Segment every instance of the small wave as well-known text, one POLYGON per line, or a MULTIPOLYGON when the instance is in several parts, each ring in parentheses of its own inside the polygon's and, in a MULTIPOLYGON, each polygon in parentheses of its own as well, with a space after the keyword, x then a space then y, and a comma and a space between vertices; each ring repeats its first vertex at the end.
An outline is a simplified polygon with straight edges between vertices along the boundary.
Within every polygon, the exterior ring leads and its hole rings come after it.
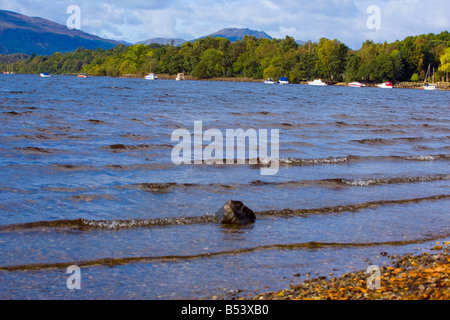
POLYGON ((14 149, 20 150, 27 153, 42 154, 49 154, 57 152, 59 150, 51 149, 47 149, 36 147, 27 147, 21 148, 17 147, 14 149))
POLYGON ((136 185, 138 188, 145 191, 149 191, 155 193, 164 193, 169 192, 171 188, 177 186, 177 183, 141 183, 136 185))
POLYGON ((419 156, 409 156, 401 157, 402 159, 412 161, 437 161, 443 159, 450 159, 450 155, 421 155, 419 156))
POLYGON ((138 134, 127 133, 127 134, 120 135, 121 137, 126 138, 132 140, 149 140, 149 137, 147 136, 142 135, 138 134))
POLYGON ((18 135, 13 137, 16 139, 20 139, 37 140, 51 140, 53 139, 45 135, 41 134, 36 134, 34 135, 18 135))
POLYGON ((359 242, 349 243, 327 242, 311 242, 280 244, 270 244, 244 248, 222 251, 208 252, 186 255, 147 256, 112 258, 103 258, 92 260, 73 262, 64 262, 40 263, 5 266, 0 266, 0 270, 7 271, 40 270, 53 268, 64 269, 75 264, 80 267, 88 267, 100 265, 111 267, 135 263, 166 262, 191 261, 192 260, 209 259, 214 257, 233 256, 265 251, 294 250, 315 250, 333 248, 364 248, 369 247, 404 246, 414 244, 419 244, 446 238, 450 236, 448 233, 424 238, 405 240, 378 242, 357 243, 359 242))
MULTIPOLYGON (((322 158, 283 158, 279 159, 279 164, 286 166, 305 166, 333 164, 346 164, 352 162, 394 161, 429 161, 450 160, 450 154, 441 154, 439 155, 427 155, 405 156, 359 156, 353 155, 336 157, 322 158)), ((261 164, 262 163, 261 159, 258 159, 258 163, 261 164)))
POLYGON ((435 137, 431 138, 415 137, 404 137, 388 139, 382 138, 369 139, 355 140, 351 140, 352 142, 356 142, 361 144, 372 145, 391 145, 403 143, 411 143, 411 144, 428 142, 433 141, 448 141, 448 137, 446 136, 444 137, 435 137))
POLYGON ((96 170, 100 170, 92 166, 86 165, 67 164, 54 164, 53 167, 61 170, 80 171, 85 171, 96 170))
POLYGON ((396 143, 396 142, 389 139, 377 138, 373 138, 375 139, 368 139, 356 140, 352 140, 350 141, 354 142, 367 145, 392 145, 396 143))
POLYGON ((349 162, 352 158, 349 156, 343 156, 345 157, 340 157, 318 158, 307 159, 297 158, 281 158, 279 161, 281 165, 293 165, 304 166, 309 165, 330 164, 336 164, 349 162))
POLYGON ((127 185, 118 187, 124 189, 136 189, 156 194, 163 194, 171 192, 177 188, 197 188, 206 189, 209 191, 213 191, 213 189, 223 190, 226 189, 232 189, 236 186, 221 184, 215 184, 214 183, 210 184, 184 183, 167 182, 165 183, 140 183, 131 185, 127 185))
POLYGON ((82 219, 68 220, 42 221, 18 224, 0 226, 0 231, 5 232, 18 231, 22 230, 35 229, 58 228, 63 229, 78 229, 83 231, 99 229, 116 230, 138 228, 163 227, 168 226, 175 226, 210 223, 216 222, 216 219, 214 215, 203 215, 205 216, 191 217, 178 217, 170 218, 148 219, 115 220, 90 220, 82 219))
MULTIPOLYGON (((43 221, 26 223, 0 226, 0 232, 7 232, 31 229, 40 229, 47 228, 78 229, 82 231, 99 229, 112 230, 174 226, 199 224, 218 223, 214 214, 207 214, 202 216, 147 219, 113 220, 88 220, 84 219, 68 220, 43 221)), ((255 211, 255 215, 260 218, 267 216, 279 216, 283 217, 296 216, 306 217, 310 215, 325 214, 330 214, 344 212, 356 212, 368 208, 372 208, 380 206, 388 206, 418 203, 426 201, 437 201, 445 199, 450 199, 450 195, 438 195, 425 198, 406 199, 396 200, 387 200, 354 204, 350 204, 312 209, 290 209, 263 211, 259 212, 255 211)))
POLYGON ((111 150, 115 152, 125 151, 141 149, 144 149, 149 147, 149 145, 141 145, 135 146, 119 144, 113 144, 115 145, 111 145, 104 147, 111 150))
POLYGON ((103 86, 99 88, 101 89, 105 89, 120 90, 132 90, 132 88, 128 87, 124 87, 108 86, 103 86))
POLYGON ((352 180, 342 179, 338 179, 337 181, 345 185, 354 186, 360 186, 364 187, 372 185, 389 184, 415 183, 420 182, 428 182, 446 180, 450 180, 450 174, 444 174, 442 175, 410 177, 387 178, 369 179, 352 180))
POLYGON ((140 150, 151 150, 163 148, 173 148, 173 146, 172 145, 164 144, 148 145, 150 144, 130 145, 119 144, 115 144, 113 145, 105 146, 104 148, 109 150, 114 153, 115 153, 140 150))
POLYGON ((96 124, 107 124, 107 123, 101 120, 91 119, 89 119, 88 122, 96 124))
POLYGON ((217 221, 214 215, 203 215, 205 216, 193 217, 162 218, 160 219, 142 219, 124 220, 102 221, 91 221, 83 220, 83 227, 86 228, 103 229, 116 230, 120 229, 141 228, 157 227, 166 226, 176 226, 198 224, 212 223, 217 221))
POLYGON ((311 209, 295 209, 273 210, 261 212, 257 214, 264 216, 286 216, 284 217, 293 216, 305 216, 321 214, 330 214, 344 212, 357 212, 357 211, 373 207, 384 206, 400 205, 416 203, 427 201, 438 201, 444 199, 449 199, 450 195, 440 195, 424 198, 407 199, 395 200, 386 200, 362 203, 354 204, 341 205, 332 207, 326 207, 311 209))
POLYGON ((178 183, 174 182, 156 183, 140 183, 129 185, 120 186, 117 188, 126 189, 135 189, 153 193, 156 194, 163 194, 171 192, 178 188, 193 188, 206 189, 211 192, 234 189, 246 189, 250 187, 264 186, 287 187, 299 187, 304 186, 308 187, 312 185, 317 185, 325 187, 329 186, 332 187, 340 186, 365 187, 374 185, 393 184, 401 184, 450 180, 450 174, 441 174, 439 175, 427 176, 405 177, 380 178, 356 179, 339 179, 311 180, 303 180, 281 181, 282 182, 256 180, 252 181, 248 184, 231 184, 233 185, 218 183, 203 184, 193 183, 178 183))
POLYGON ((14 111, 10 111, 8 112, 3 112, 2 114, 10 116, 21 116, 24 114, 19 112, 14 111))
POLYGON ((93 194, 85 194, 81 195, 74 195, 68 198, 71 200, 76 201, 84 201, 88 202, 96 200, 112 200, 110 201, 116 200, 116 198, 108 194, 99 194, 101 195, 93 194))
POLYGON ((347 179, 336 179, 314 180, 287 181, 283 182, 275 182, 256 180, 251 182, 250 184, 256 186, 262 186, 266 185, 275 186, 308 186, 312 185, 331 186, 341 185, 348 186, 354 186, 365 187, 373 185, 392 184, 401 184, 423 182, 430 182, 435 181, 450 180, 450 174, 443 174, 439 175, 427 176, 405 177, 381 178, 355 179, 357 180, 347 179))

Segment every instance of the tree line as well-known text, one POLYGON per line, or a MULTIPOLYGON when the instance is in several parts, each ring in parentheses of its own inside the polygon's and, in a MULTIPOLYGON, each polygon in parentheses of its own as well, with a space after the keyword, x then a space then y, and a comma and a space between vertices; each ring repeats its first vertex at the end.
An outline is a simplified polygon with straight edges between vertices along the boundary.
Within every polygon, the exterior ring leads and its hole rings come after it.
POLYGON ((302 45, 297 44, 293 38, 287 35, 285 39, 260 39, 249 36, 232 43, 228 39, 207 37, 178 46, 153 44, 149 45, 118 46, 109 50, 100 49, 94 50, 80 48, 70 54, 57 52, 49 56, 41 56, 33 55, 7 61, 7 56, 0 59, 0 68, 12 70, 17 73, 36 73, 47 72, 53 74, 71 74, 84 73, 95 76, 109 76, 114 77, 131 75, 143 76, 149 73, 171 74, 184 73, 199 79, 218 77, 241 77, 257 79, 288 77, 291 83, 298 83, 307 80, 320 78, 329 81, 339 82, 344 81, 348 82, 357 81, 373 83, 387 81, 424 81, 428 67, 434 68, 438 81, 450 71, 450 35, 447 30, 439 34, 432 34, 413 36, 390 43, 375 43, 369 40, 363 43, 359 50, 353 50, 338 40, 323 38, 316 42, 310 41, 302 45))

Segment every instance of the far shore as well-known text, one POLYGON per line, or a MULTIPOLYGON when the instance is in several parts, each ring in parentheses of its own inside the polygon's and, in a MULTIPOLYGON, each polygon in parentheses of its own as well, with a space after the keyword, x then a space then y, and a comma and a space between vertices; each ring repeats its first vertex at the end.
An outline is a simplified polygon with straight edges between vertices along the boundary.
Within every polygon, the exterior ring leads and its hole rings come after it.
MULTIPOLYGON (((203 79, 198 79, 190 75, 185 75, 184 79, 194 81, 212 81, 235 82, 262 83, 266 79, 257 79, 241 77, 215 77, 203 79)), ((407 89, 422 89, 423 84, 419 82, 400 82, 398 83, 394 83, 394 87, 398 88, 407 89)), ((159 79, 170 80, 175 80, 177 75, 162 74, 157 74, 159 79)), ((450 82, 438 82, 439 88, 441 90, 450 90, 450 82)), ((329 82, 328 81, 329 85, 340 86, 347 86, 347 82, 329 82)), ((145 76, 135 75, 122 75, 121 78, 142 78, 145 76)), ((366 84, 367 87, 376 87, 378 84, 366 84)), ((308 85, 307 81, 303 81, 297 84, 308 85)))
MULTIPOLYGON (((242 77, 215 77, 203 79, 198 79, 190 75, 185 75, 183 80, 194 81, 201 81, 234 82, 258 83, 262 83, 266 79, 258 79, 242 77)), ((394 84, 394 88, 409 89, 413 89, 422 90, 423 84, 419 82, 399 82, 394 84)), ((114 78, 125 78, 138 79, 142 79, 146 76, 134 74, 123 74, 114 78)), ((450 82, 437 82, 440 91, 450 91, 450 82)), ((164 74, 156 74, 158 79, 169 80, 175 80, 177 75, 164 74)), ((347 86, 347 82, 326 82, 332 86, 347 86)), ((366 87, 377 87, 377 84, 365 83, 366 87)), ((295 84, 308 85, 307 81, 303 81, 295 84)), ((63 74, 66 75, 70 75, 75 76, 82 73, 76 74, 63 74)), ((89 77, 95 77, 90 75, 89 75, 89 77)))

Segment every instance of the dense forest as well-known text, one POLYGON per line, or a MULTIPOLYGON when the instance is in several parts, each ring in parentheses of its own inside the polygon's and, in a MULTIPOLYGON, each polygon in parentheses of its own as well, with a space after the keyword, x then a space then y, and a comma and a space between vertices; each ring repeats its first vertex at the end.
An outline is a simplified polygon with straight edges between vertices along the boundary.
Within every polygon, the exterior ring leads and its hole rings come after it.
POLYGON ((391 43, 375 43, 371 41, 364 42, 359 50, 352 50, 340 41, 323 38, 318 42, 308 42, 303 45, 298 45, 293 38, 288 36, 284 39, 259 39, 249 36, 232 43, 228 39, 209 37, 184 44, 180 46, 152 44, 148 46, 140 44, 126 47, 121 45, 109 50, 100 49, 92 50, 81 48, 71 53, 55 53, 49 56, 0 56, 0 68, 18 73, 34 73, 47 72, 53 74, 71 74, 84 73, 95 76, 143 76, 151 72, 172 75, 182 72, 198 79, 204 79, 216 77, 241 77, 259 79, 272 78, 276 80, 285 75, 293 83, 299 83, 306 80, 318 78, 336 82, 345 81, 359 81, 372 83, 386 81, 423 81, 429 65, 435 69, 437 82, 447 75, 450 70, 450 33, 445 31, 437 35, 433 34, 413 36, 391 43))

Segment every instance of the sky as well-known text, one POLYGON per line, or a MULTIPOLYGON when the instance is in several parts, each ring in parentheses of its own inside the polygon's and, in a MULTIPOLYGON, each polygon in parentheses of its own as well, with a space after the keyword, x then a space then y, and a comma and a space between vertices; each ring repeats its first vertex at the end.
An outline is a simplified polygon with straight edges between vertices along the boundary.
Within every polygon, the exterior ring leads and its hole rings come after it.
POLYGON ((191 40, 208 35, 224 28, 247 28, 260 31, 264 31, 274 38, 283 38, 290 36, 297 40, 317 42, 320 38, 337 39, 353 49, 359 49, 364 41, 371 40, 378 42, 401 40, 408 36, 441 32, 450 29, 450 0, 286 0, 124 0, 101 1, 89 0, 0 0, 0 9, 12 11, 31 16, 41 17, 66 25, 71 13, 67 13, 67 8, 72 5, 80 7, 80 26, 82 31, 110 39, 126 41, 132 43, 158 37, 191 40))

